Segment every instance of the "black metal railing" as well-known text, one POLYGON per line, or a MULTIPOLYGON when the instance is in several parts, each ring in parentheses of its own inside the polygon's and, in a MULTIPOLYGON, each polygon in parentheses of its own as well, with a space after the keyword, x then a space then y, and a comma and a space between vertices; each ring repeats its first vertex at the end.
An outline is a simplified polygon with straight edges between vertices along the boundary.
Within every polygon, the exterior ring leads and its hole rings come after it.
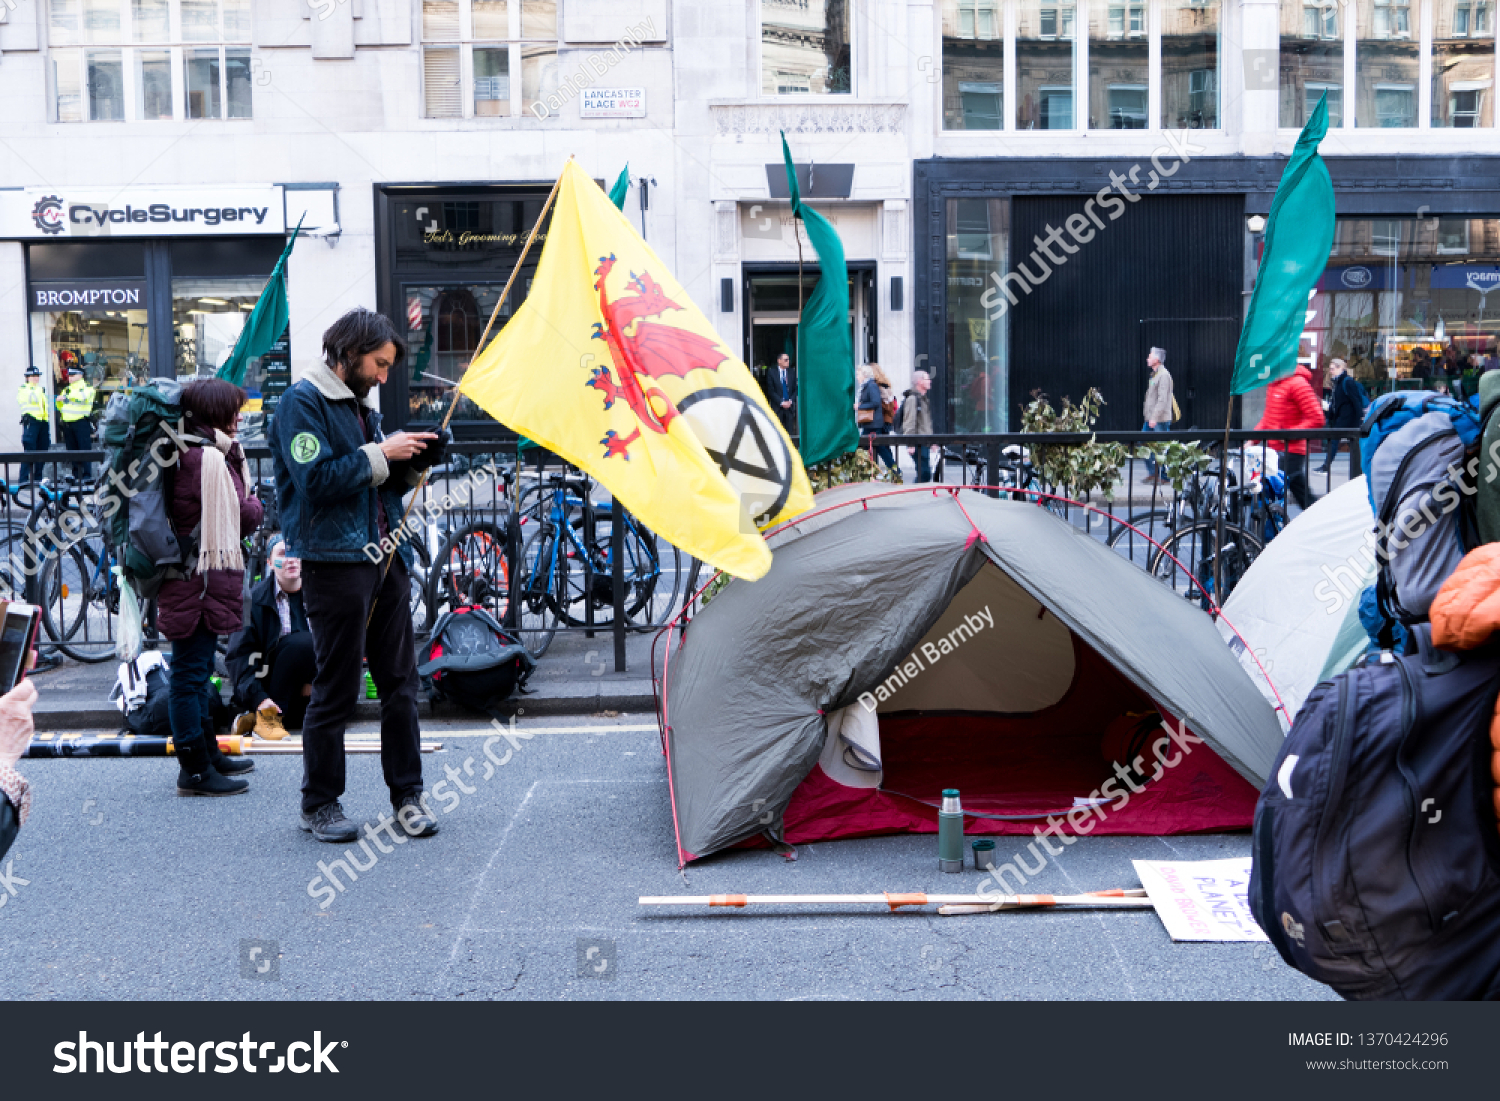
MULTIPOLYGON (((407 537, 414 552, 412 611, 416 631, 430 630, 436 615, 465 601, 486 606, 530 644, 557 632, 610 633, 617 670, 624 671, 626 635, 655 629, 672 617, 712 570, 650 534, 582 473, 539 448, 518 453, 512 439, 455 442, 408 509, 407 537), (552 622, 520 583, 539 569, 527 556, 551 538, 551 568, 567 572, 565 593, 552 601, 552 622)), ((1266 501, 1250 492, 1274 442, 1307 442, 1308 485, 1316 494, 1331 491, 1345 467, 1348 478, 1359 475, 1358 430, 1323 429, 1292 432, 1231 431, 1229 464, 1220 464, 1224 432, 1204 431, 866 437, 860 446, 891 447, 907 481, 915 472, 910 447, 934 447, 933 482, 980 487, 989 495, 1033 500, 1102 539, 1144 568, 1154 556, 1154 545, 1185 522, 1213 516, 1225 500, 1232 521, 1245 524, 1266 501), (1088 494, 1089 511, 1071 505, 1072 487, 1048 481, 1049 453, 1092 443, 1123 444, 1129 453, 1108 489, 1088 494), (1148 482, 1140 445, 1169 442, 1196 443, 1208 453, 1208 464, 1179 488, 1148 482), (1310 468, 1340 442, 1349 447, 1348 457, 1325 471, 1310 468)), ((44 611, 43 647, 91 661, 112 656, 120 591, 93 498, 102 476, 103 452, 0 453, 0 596, 40 604, 44 611), (42 480, 21 484, 24 467, 40 465, 42 480)), ((266 523, 247 548, 247 575, 263 571, 271 533, 278 529, 270 451, 255 443, 245 448, 252 479, 268 507, 266 523)))

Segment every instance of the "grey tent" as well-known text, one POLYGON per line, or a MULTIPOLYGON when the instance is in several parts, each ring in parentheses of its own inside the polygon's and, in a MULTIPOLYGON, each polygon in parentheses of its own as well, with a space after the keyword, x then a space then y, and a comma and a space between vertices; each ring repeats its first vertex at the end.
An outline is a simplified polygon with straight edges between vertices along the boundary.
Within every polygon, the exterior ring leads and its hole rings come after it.
POLYGON ((1275 714, 1202 611, 1094 539, 1035 505, 947 491, 887 493, 866 485, 819 496, 854 502, 810 517, 772 538, 774 566, 759 582, 733 581, 669 643, 662 673, 662 713, 674 822, 684 863, 740 843, 792 842, 934 829, 942 788, 960 788, 966 810, 1009 817, 970 818, 968 832, 1027 833, 1057 815, 1076 833, 1162 833, 1244 828, 1282 739, 1275 714))

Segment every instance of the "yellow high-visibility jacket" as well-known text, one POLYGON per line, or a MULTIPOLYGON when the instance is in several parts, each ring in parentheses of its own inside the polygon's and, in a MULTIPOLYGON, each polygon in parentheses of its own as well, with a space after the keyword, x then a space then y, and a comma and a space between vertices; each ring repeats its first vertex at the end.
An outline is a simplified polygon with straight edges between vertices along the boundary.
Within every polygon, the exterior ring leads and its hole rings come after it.
POLYGON ((22 416, 44 422, 48 420, 48 413, 46 393, 41 385, 33 383, 24 383, 20 388, 18 394, 18 401, 22 416))
POLYGON ((92 411, 96 393, 96 388, 81 380, 67 386, 63 392, 57 399, 57 403, 62 421, 71 423, 88 417, 92 411))

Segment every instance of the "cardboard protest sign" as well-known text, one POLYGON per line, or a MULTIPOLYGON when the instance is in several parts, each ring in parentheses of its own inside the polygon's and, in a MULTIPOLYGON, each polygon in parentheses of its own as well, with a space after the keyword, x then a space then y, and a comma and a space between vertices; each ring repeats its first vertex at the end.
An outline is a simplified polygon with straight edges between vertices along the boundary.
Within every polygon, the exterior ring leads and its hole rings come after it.
POLYGON ((1269 940, 1255 922, 1246 901, 1251 869, 1251 857, 1233 859, 1192 862, 1133 860, 1141 882, 1174 942, 1264 942, 1269 940))

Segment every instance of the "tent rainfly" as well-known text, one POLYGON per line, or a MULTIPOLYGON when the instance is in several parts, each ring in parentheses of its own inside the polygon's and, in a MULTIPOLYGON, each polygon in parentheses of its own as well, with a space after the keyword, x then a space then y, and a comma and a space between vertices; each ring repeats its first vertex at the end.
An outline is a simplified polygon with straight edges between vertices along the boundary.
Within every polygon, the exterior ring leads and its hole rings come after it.
POLYGON ((889 491, 868 484, 821 493, 817 503, 854 502, 798 520, 772 538, 774 566, 759 582, 733 581, 665 647, 661 715, 680 858, 684 863, 733 846, 935 831, 942 788, 960 788, 965 811, 1005 817, 970 817, 969 833, 1030 833, 1052 816, 1063 833, 1154 834, 1245 828, 1283 737, 1275 713, 1203 612, 1092 538, 1039 507, 967 492, 889 491))

